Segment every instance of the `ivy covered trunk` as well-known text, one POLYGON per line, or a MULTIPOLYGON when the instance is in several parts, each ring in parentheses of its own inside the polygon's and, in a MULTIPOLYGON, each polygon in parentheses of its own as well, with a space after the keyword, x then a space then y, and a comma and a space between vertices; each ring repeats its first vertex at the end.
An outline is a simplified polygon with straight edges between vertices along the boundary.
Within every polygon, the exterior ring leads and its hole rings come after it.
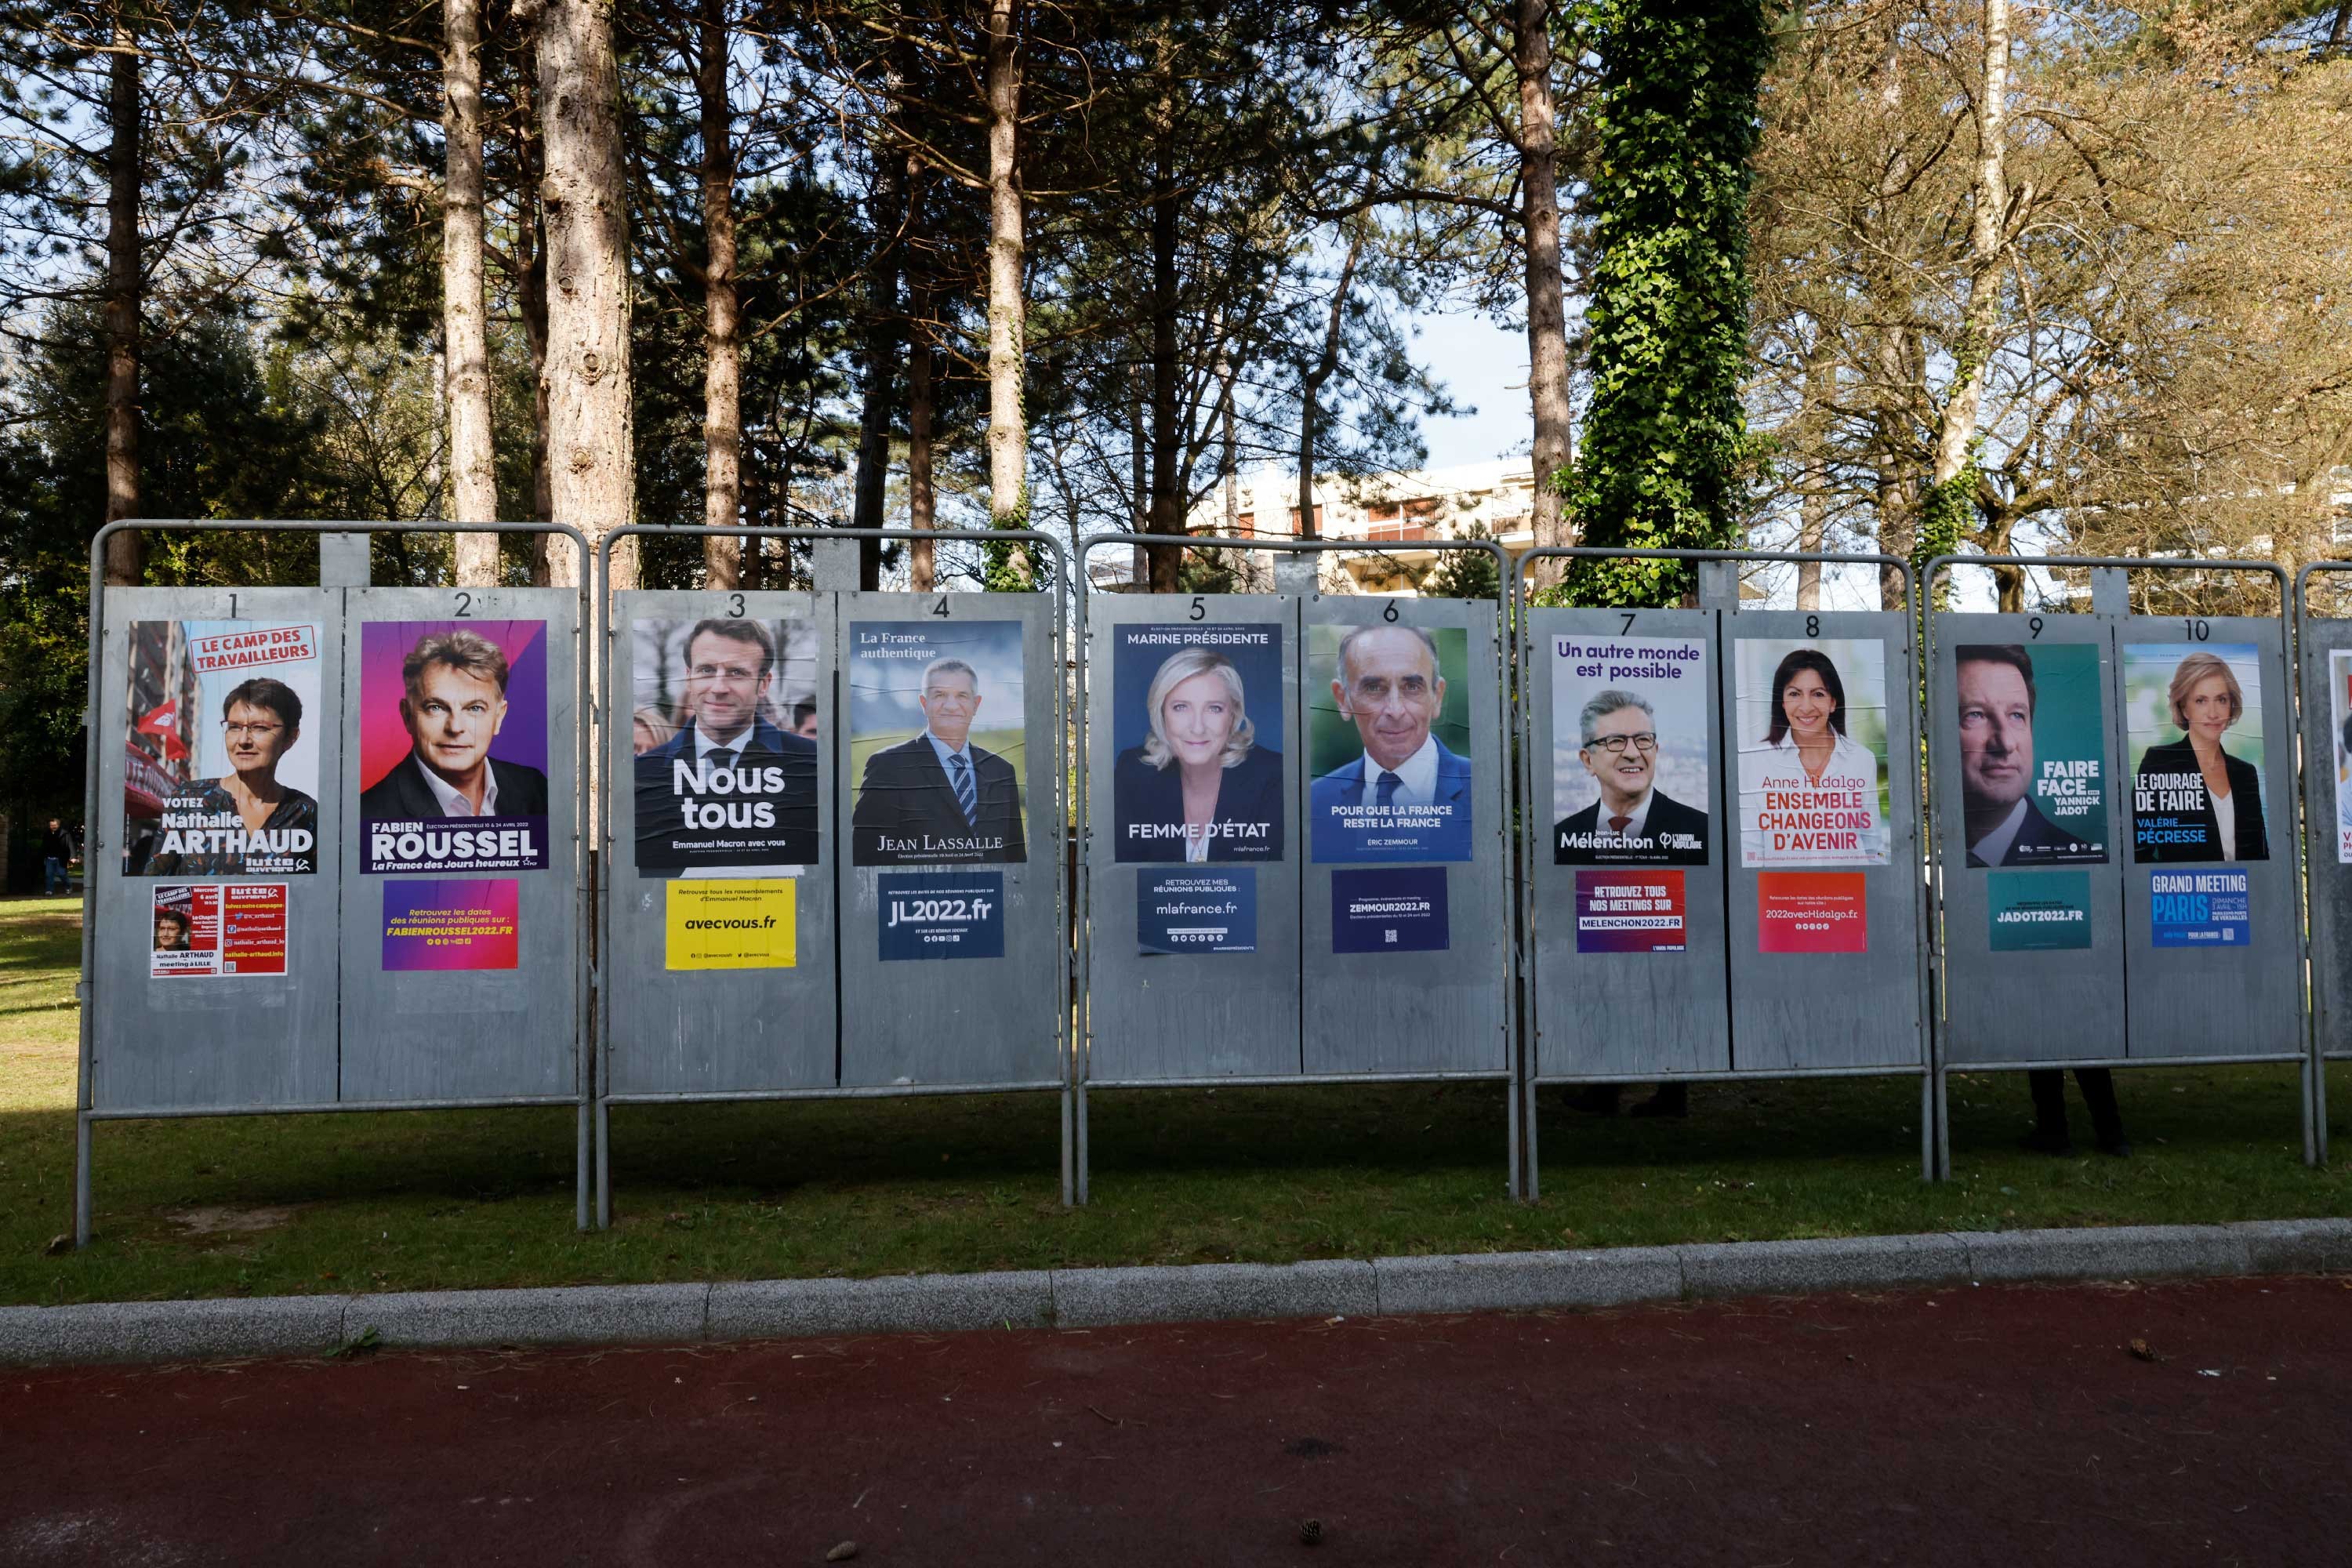
MULTIPOLYGON (((1758 125, 1757 95, 1769 48, 1761 0, 1708 0, 1677 7, 1615 0, 1602 7, 1595 32, 1601 81, 1593 125, 1600 155, 1590 205, 1596 221, 1598 258, 1587 315, 1592 399, 1568 500, 1580 543, 1625 548, 1725 548, 1738 537, 1738 485, 1748 447, 1739 384, 1748 352, 1747 201, 1758 125)), ((1557 595, 1567 603, 1659 605, 1678 600, 1692 574, 1671 562, 1580 563, 1557 595)))

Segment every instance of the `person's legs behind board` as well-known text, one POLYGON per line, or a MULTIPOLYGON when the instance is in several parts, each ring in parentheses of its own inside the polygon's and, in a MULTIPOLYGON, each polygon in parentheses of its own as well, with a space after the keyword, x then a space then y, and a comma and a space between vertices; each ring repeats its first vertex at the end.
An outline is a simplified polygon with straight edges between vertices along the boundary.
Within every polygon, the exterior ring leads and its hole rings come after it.
POLYGON ((2036 1127, 2020 1142, 2029 1151, 2063 1156, 2074 1152, 2068 1130, 2064 1094, 2064 1074, 2063 1069, 2032 1069, 2027 1074, 2034 1108, 2036 1127))
POLYGON ((2127 1157, 2132 1149, 2124 1132, 2110 1068, 2077 1068, 2074 1076, 2091 1116, 2097 1146, 2101 1152, 2116 1157, 2127 1157))

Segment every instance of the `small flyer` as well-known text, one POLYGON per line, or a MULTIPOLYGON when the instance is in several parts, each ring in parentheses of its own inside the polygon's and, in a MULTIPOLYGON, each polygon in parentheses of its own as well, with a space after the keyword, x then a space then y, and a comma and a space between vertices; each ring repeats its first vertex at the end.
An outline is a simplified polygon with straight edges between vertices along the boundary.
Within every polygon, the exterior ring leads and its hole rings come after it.
POLYGON ((2149 873, 2152 945, 2160 948, 2242 947, 2251 946, 2250 877, 2244 868, 2201 870, 2154 870, 2149 873))
POLYGON ((1644 871, 1577 871, 1576 876, 1576 929, 1578 952, 1686 952, 1685 873, 1678 868, 1644 871))
POLYGON ((1443 952, 1449 948, 1446 872, 1444 867, 1337 870, 1332 873, 1332 938, 1334 953, 1443 952))
POLYGON ((877 876, 879 958, 883 961, 1001 958, 1004 953, 1003 873, 951 871, 890 874, 877 876))
POLYGON ((2089 903, 2089 874, 2085 871, 1995 871, 1988 876, 1989 947, 1993 952, 2080 950, 2093 946, 2089 903))
POLYGON ((218 978, 287 974, 288 883, 273 882, 156 886, 152 898, 153 931, 151 978, 206 977, 218 978))
POLYGON ((1841 953, 1867 952, 1866 878, 1861 873, 1764 872, 1758 875, 1759 919, 1759 951, 1769 953, 1841 953))
POLYGON ((1185 953, 1244 953, 1256 952, 1255 868, 1245 867, 1223 870, 1142 871, 1138 879, 1139 950, 1142 957, 1185 953))
POLYGON ((385 972, 436 972, 513 970, 519 963, 520 882, 515 879, 451 879, 384 883, 381 964, 385 972))
POLYGON ((796 968, 796 882, 791 879, 678 879, 667 882, 665 967, 669 970, 796 968))

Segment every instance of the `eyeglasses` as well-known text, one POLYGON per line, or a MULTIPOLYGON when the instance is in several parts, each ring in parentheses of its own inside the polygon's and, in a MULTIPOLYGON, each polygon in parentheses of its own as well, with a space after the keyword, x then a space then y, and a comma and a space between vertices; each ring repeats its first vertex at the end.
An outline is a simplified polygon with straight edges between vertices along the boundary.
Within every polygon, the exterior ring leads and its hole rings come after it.
POLYGON ((1640 754, 1652 754, 1657 750, 1658 739, 1655 733, 1644 731, 1629 735, 1616 734, 1596 737, 1587 742, 1588 748, 1603 750, 1612 755, 1622 755, 1630 743, 1640 754))
POLYGON ((284 730, 285 725, 269 723, 247 723, 222 721, 221 728, 225 736, 233 739, 245 735, 264 740, 284 730))

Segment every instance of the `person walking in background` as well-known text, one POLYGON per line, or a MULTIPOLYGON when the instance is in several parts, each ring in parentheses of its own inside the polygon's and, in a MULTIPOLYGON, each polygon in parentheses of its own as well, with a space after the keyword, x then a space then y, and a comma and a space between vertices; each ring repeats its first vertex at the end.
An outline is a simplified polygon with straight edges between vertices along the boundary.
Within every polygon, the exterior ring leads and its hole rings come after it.
POLYGON ((46 896, 56 897, 70 892, 70 866, 77 854, 77 847, 73 835, 63 826, 61 819, 53 816, 48 822, 44 842, 44 887, 46 896))

